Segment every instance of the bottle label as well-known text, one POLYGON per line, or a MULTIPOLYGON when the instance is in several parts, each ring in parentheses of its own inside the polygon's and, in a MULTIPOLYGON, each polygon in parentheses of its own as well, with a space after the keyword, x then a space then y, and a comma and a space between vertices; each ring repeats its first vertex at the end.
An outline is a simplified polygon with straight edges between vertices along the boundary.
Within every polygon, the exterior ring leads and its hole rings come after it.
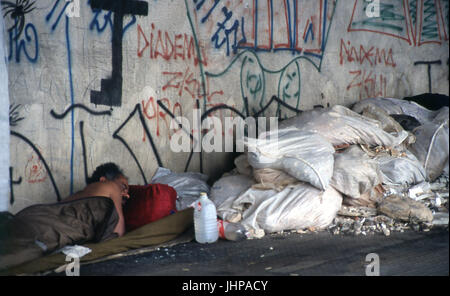
POLYGON ((202 205, 200 201, 197 203, 197 211, 201 211, 202 207, 202 205))

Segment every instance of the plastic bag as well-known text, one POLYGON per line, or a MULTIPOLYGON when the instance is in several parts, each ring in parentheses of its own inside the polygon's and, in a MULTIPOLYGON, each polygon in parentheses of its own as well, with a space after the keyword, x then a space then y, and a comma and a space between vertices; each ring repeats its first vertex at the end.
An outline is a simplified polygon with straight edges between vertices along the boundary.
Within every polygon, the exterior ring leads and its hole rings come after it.
POLYGON ((352 110, 358 113, 362 113, 365 107, 372 105, 374 105, 384 110, 389 114, 401 114, 411 116, 415 118, 422 124, 432 121, 435 116, 436 116, 437 112, 428 109, 416 103, 416 102, 393 98, 368 98, 370 99, 365 99, 355 104, 352 108, 352 110))
POLYGON ((234 199, 238 196, 245 191, 255 183, 253 179, 245 175, 230 175, 221 178, 212 185, 209 195, 210 200, 218 207, 228 199, 230 198, 234 199))
POLYGON ((159 167, 156 172, 151 181, 152 184, 158 183, 162 184, 166 184, 172 187, 176 190, 177 194, 177 201, 176 205, 178 210, 184 209, 188 207, 199 198, 201 191, 209 194, 210 188, 206 182, 208 180, 208 176, 203 174, 194 172, 178 173, 174 173, 170 170, 166 168, 159 167))
POLYGON ((382 109, 388 114, 398 114, 396 115, 404 114, 403 109, 402 109, 400 104, 398 104, 396 100, 391 100, 387 98, 368 98, 360 101, 354 104, 351 108, 354 112, 358 113, 362 113, 364 109, 368 106, 375 106, 382 109))
POLYGON ((362 115, 365 117, 373 119, 378 120, 381 124, 382 129, 387 132, 400 132, 404 130, 402 126, 384 110, 376 105, 370 104, 363 108, 362 115))
POLYGON ((322 229, 331 224, 342 204, 342 196, 334 189, 330 187, 325 191, 321 191, 304 182, 295 186, 288 186, 282 191, 249 189, 228 205, 224 204, 218 208, 218 213, 225 217, 239 214, 242 218, 240 222, 243 225, 252 233, 259 233, 263 230, 268 233, 294 229, 296 230, 312 227, 318 229, 322 229))
POLYGON ((283 190, 286 186, 295 184, 301 182, 293 177, 287 174, 282 171, 268 168, 263 169, 253 169, 253 175, 255 180, 257 184, 253 185, 252 188, 257 189, 273 189, 277 191, 283 190))
POLYGON ((375 157, 375 159, 379 164, 380 169, 382 178, 382 182, 387 185, 403 185, 407 186, 417 184, 423 182, 426 178, 426 173, 422 165, 414 155, 407 150, 404 156, 392 156, 388 154, 380 155, 375 157))
POLYGON ((371 146, 381 146, 394 147, 399 145, 408 137, 408 133, 404 130, 398 133, 389 134, 382 129, 382 125, 379 121, 362 116, 343 106, 338 105, 326 109, 306 111, 295 117, 283 121, 279 123, 279 128, 295 127, 304 131, 310 131, 319 134, 328 140, 332 145, 337 146, 345 144, 365 144, 371 146))
POLYGON ((448 120, 438 125, 431 122, 418 127, 414 130, 414 134, 416 137, 416 142, 411 145, 409 149, 417 158, 423 166, 426 172, 427 181, 433 181, 443 173, 444 169, 448 164, 449 158, 449 131, 448 120))
POLYGON ((442 107, 442 108, 438 110, 435 116, 432 121, 434 123, 439 125, 443 123, 449 122, 449 107, 442 107))
POLYGON ((240 155, 234 159, 234 163, 239 174, 245 175, 248 176, 252 176, 252 168, 248 162, 247 155, 248 154, 242 154, 240 155))
POLYGON ((258 169, 269 168, 281 170, 301 181, 307 182, 316 187, 322 190, 327 188, 332 176, 334 160, 334 147, 319 135, 314 133, 293 128, 288 128, 262 134, 259 139, 255 139, 247 138, 245 143, 249 149, 248 156, 248 161, 253 168, 258 169))
POLYGON ((378 163, 370 158, 359 146, 353 145, 341 153, 335 153, 335 160, 333 176, 330 184, 341 193, 352 198, 360 198, 362 194, 366 193, 372 190, 374 186, 379 185, 382 181, 378 163))

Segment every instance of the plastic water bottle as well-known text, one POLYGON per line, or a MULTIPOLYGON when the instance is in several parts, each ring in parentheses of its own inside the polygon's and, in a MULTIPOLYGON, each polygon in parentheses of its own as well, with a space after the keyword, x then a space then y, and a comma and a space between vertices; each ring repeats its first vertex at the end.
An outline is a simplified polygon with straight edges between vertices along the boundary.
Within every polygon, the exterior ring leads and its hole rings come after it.
POLYGON ((194 219, 195 237, 196 241, 200 243, 215 243, 218 239, 217 216, 215 204, 210 200, 208 198, 206 193, 201 193, 199 199, 195 203, 194 219))
POLYGON ((217 221, 219 232, 219 236, 220 238, 229 240, 234 241, 238 241, 242 240, 247 239, 247 231, 243 225, 239 223, 234 223, 228 222, 218 219, 217 221))

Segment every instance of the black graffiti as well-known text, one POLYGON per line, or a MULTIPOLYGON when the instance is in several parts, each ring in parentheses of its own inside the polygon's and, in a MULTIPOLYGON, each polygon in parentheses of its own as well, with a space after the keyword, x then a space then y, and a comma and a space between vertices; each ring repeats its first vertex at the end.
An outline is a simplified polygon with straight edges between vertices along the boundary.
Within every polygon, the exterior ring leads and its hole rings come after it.
MULTIPOLYGON (((51 116, 55 118, 56 119, 64 119, 67 115, 70 112, 75 109, 81 109, 87 112, 92 115, 97 116, 101 116, 105 115, 109 116, 113 115, 111 110, 96 111, 91 109, 87 107, 82 104, 74 104, 70 106, 64 111, 65 112, 59 114, 57 113, 53 110, 50 111, 51 116)), ((88 175, 87 164, 86 147, 84 133, 84 122, 80 120, 80 137, 82 145, 83 162, 84 168, 85 181, 87 185, 88 175)))
MULTIPOLYGON (((273 104, 276 103, 279 110, 280 105, 298 114, 304 111, 295 108, 287 104, 280 99, 274 95, 266 105, 260 110, 250 116, 248 101, 246 97, 243 98, 244 108, 245 114, 232 107, 225 104, 215 106, 205 111, 201 116, 201 123, 211 114, 219 110, 229 110, 233 112, 239 116, 243 119, 247 117, 253 117, 255 118, 259 116, 273 104)), ((158 100, 157 103, 172 119, 176 120, 176 118, 162 102, 158 100)), ((189 166, 191 162, 194 151, 192 146, 190 153, 186 163, 184 171, 187 172, 189 166)), ((200 172, 203 173, 203 168, 202 153, 200 150, 199 155, 200 172)), ((187 132, 183 129, 189 136, 194 142, 194 138, 191 132, 187 132)), ((179 127, 182 128, 181 124, 177 122, 179 127)), ((197 102, 197 108, 199 108, 198 100, 197 102)))
POLYGON ((87 165, 86 148, 84 134, 84 122, 82 121, 80 121, 80 137, 82 145, 83 162, 84 168, 84 173, 86 185, 88 182, 89 177, 88 176, 87 165))
POLYGON ((13 180, 13 167, 9 167, 10 183, 10 205, 13 205, 14 201, 14 190, 13 186, 21 184, 22 180, 22 176, 21 178, 20 176, 18 180, 13 180))
POLYGON ((432 93, 432 87, 431 70, 431 65, 436 64, 441 65, 441 60, 436 60, 434 61, 418 61, 414 62, 414 65, 427 65, 428 83, 428 85, 429 93, 432 93))
POLYGON ((147 126, 141 109, 140 104, 137 104, 133 111, 132 111, 128 117, 119 127, 113 134, 113 138, 119 140, 126 148, 129 152, 136 163, 138 167, 143 178, 145 184, 149 184, 148 183, 141 165, 133 151, 127 143, 119 134, 119 133, 134 116, 136 113, 138 114, 140 123, 141 123, 145 133, 149 140, 151 148, 159 166, 163 168, 163 165, 152 137, 147 126))
POLYGON ((194 142, 194 138, 191 132, 186 132, 186 131, 180 122, 178 122, 174 114, 165 106, 161 100, 157 100, 157 104, 174 120, 175 120, 178 125, 179 128, 183 130, 188 134, 192 141, 193 140, 194 142))
POLYGON ((258 117, 260 115, 274 103, 278 104, 277 105, 278 110, 280 106, 280 105, 288 109, 288 110, 296 112, 298 114, 302 112, 302 110, 295 108, 286 103, 276 96, 274 95, 269 101, 261 110, 254 114, 253 115, 254 117, 258 117))
MULTIPOLYGON (((148 184, 143 168, 134 152, 123 137, 119 135, 121 131, 133 117, 137 114, 140 122, 149 141, 151 148, 159 166, 164 167, 152 136, 145 122, 144 116, 142 112, 140 104, 137 104, 134 109, 127 118, 113 133, 112 137, 120 141, 129 152, 136 163, 139 169, 145 184, 148 184)), ((274 102, 278 106, 282 106, 298 113, 302 111, 292 107, 281 100, 274 95, 269 102, 260 110, 252 115, 250 115, 247 98, 243 98, 244 106, 244 114, 233 107, 224 104, 215 106, 205 111, 201 116, 201 124, 211 114, 219 110, 229 110, 244 119, 249 116, 253 117, 257 117, 270 107, 274 102)), ((48 165, 38 149, 24 136, 11 130, 11 135, 18 137, 27 143, 37 154, 42 161, 47 171, 57 196, 59 202, 61 199, 58 188, 48 165)), ((81 104, 73 104, 62 113, 60 115, 51 109, 50 114, 57 119, 62 119, 66 117, 69 112, 76 108, 81 109, 93 115, 99 116, 104 115, 111 115, 111 110, 101 111, 94 111, 81 104)), ((79 124, 80 130, 79 130, 82 146, 84 173, 86 184, 88 177, 86 147, 84 132, 84 123, 82 120, 79 124)), ((176 116, 162 103, 164 102, 158 100, 157 103, 171 118, 176 120, 176 116)), ((185 172, 187 171, 191 162, 194 152, 192 147, 185 166, 185 172)), ((178 121, 178 126, 186 132, 193 141, 195 139, 191 131, 187 132, 178 121)), ((203 169, 202 152, 199 153, 200 170, 203 174, 203 169)), ((20 184, 22 177, 18 181, 11 181, 11 189, 14 184, 20 184)), ((14 201, 13 190, 11 190, 12 195, 10 200, 14 201)), ((199 108, 199 103, 197 99, 197 108, 199 108)), ((10 170, 12 180, 12 167, 10 170)), ((15 110, 19 107, 16 106, 15 110)))
POLYGON ((122 52, 123 24, 124 16, 128 14, 137 15, 148 15, 148 2, 129 0, 92 0, 90 3, 92 9, 99 9, 113 12, 114 16, 112 36, 112 70, 111 77, 106 79, 101 80, 101 91, 91 91, 91 103, 98 105, 117 106, 121 106, 122 100, 122 59, 123 61, 122 52))
POLYGON ((57 197, 57 201, 61 201, 61 197, 57 186, 53 176, 49 167, 47 163, 44 158, 40 152, 33 144, 30 140, 21 134, 11 130, 10 133, 13 136, 17 137, 27 143, 34 151, 42 162, 47 172, 55 191, 57 197))
POLYGON ((58 119, 62 119, 71 111, 76 108, 80 108, 84 110, 93 115, 111 115, 111 111, 110 110, 100 111, 95 111, 81 104, 73 104, 62 113, 60 114, 57 113, 53 110, 50 111, 50 113, 54 118, 58 119))
POLYGON ((5 18, 8 14, 12 20, 13 19, 14 23, 11 27, 7 28, 8 32, 12 32, 16 28, 16 34, 12 40, 17 40, 21 35, 25 25, 25 15, 37 8, 32 6, 36 3, 34 2, 30 2, 30 0, 16 0, 15 3, 8 1, 0 1, 3 7, 4 13, 5 18))
POLYGON ((9 107, 9 124, 11 127, 16 126, 17 126, 18 122, 24 119, 24 117, 20 117, 20 112, 19 114, 20 108, 23 106, 20 104, 11 104, 9 107))

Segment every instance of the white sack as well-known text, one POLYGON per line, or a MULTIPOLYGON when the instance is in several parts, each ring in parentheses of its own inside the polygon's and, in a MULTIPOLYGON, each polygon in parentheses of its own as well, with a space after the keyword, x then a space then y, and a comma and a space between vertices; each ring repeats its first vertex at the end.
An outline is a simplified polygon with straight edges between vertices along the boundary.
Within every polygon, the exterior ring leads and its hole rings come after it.
POLYGON ((436 115, 438 111, 433 111, 426 108, 420 105, 416 102, 393 98, 368 98, 370 99, 365 99, 355 104, 352 108, 352 110, 358 113, 363 112, 364 108, 370 105, 374 105, 384 110, 389 114, 402 114, 414 117, 422 124, 432 121, 436 115))
POLYGON ((322 190, 327 188, 332 177, 334 158, 334 147, 319 135, 308 131, 302 131, 293 127, 288 129, 281 129, 273 132, 263 133, 258 139, 246 138, 246 144, 249 150, 248 155, 248 161, 253 168, 258 169, 268 168, 281 170, 301 181, 307 182, 316 187, 322 190))
POLYGON ((234 163, 239 174, 245 175, 248 176, 252 176, 252 168, 248 162, 247 155, 246 153, 240 155, 234 159, 234 163))
POLYGON ((280 192, 273 190, 262 190, 250 189, 233 201, 227 205, 225 204, 218 208, 218 213, 224 217, 241 215, 243 219, 239 222, 247 229, 257 233, 263 230, 267 233, 276 232, 287 230, 295 230, 313 227, 317 229, 322 229, 331 224, 342 204, 342 196, 334 189, 330 187, 325 191, 321 191, 305 183, 302 183, 295 186, 289 186, 280 192))
POLYGON ((382 129, 382 125, 379 121, 362 116, 343 106, 337 105, 331 108, 317 109, 303 112, 297 116, 290 118, 279 123, 279 128, 295 127, 304 131, 310 131, 319 134, 328 140, 332 145, 337 146, 344 144, 365 144, 371 146, 379 146, 394 147, 399 145, 407 138, 408 134, 406 131, 391 134, 386 132, 382 129))
POLYGON ((259 189, 273 189, 277 191, 283 190, 286 186, 296 184, 300 182, 300 181, 282 171, 268 168, 262 169, 254 169, 253 172, 254 179, 257 184, 253 185, 252 188, 259 189))
POLYGON ((442 107, 442 108, 438 110, 435 116, 432 121, 434 123, 438 125, 442 124, 443 123, 449 122, 449 107, 442 107))
POLYGON ((231 175, 223 177, 216 181, 211 188, 209 196, 210 200, 218 207, 225 202, 228 198, 234 199, 249 188, 255 183, 253 179, 245 175, 231 175))
POLYGON ((375 159, 379 164, 380 169, 382 178, 382 182, 387 185, 403 185, 408 186, 416 184, 423 182, 426 178, 426 174, 425 170, 422 165, 414 155, 411 152, 407 151, 405 156, 393 156, 386 154, 375 157, 375 159))
POLYGON ((363 194, 371 191, 376 186, 382 182, 378 162, 372 159, 357 145, 353 145, 341 153, 335 153, 335 160, 333 176, 330 185, 332 186, 341 193, 352 198, 358 199, 363 194))
POLYGON ((449 157, 449 130, 448 121, 447 121, 438 125, 434 123, 427 123, 414 129, 414 134, 416 137, 416 142, 411 145, 409 149, 417 158, 421 163, 426 171, 427 181, 432 182, 444 172, 444 168, 448 165, 449 157))

